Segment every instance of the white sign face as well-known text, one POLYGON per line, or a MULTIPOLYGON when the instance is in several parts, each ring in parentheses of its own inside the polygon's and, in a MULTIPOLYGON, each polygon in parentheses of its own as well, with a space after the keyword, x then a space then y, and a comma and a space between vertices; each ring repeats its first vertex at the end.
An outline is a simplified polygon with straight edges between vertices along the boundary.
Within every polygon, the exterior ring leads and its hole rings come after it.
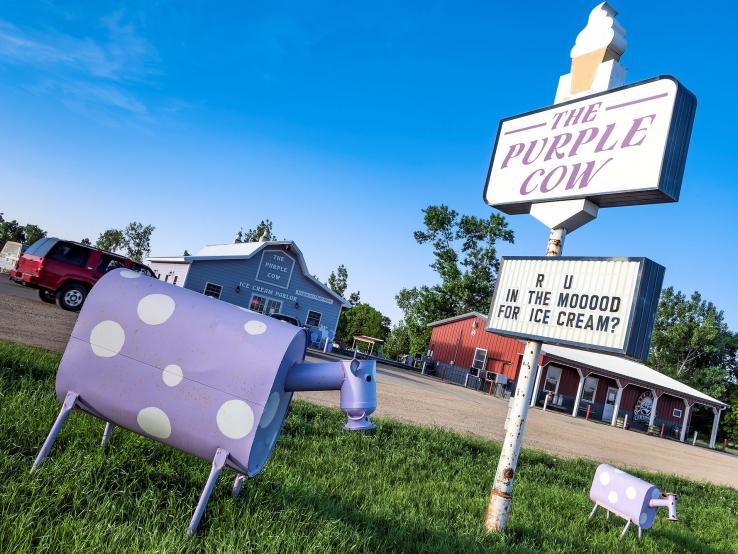
POLYGON ((671 77, 653 80, 594 95, 501 121, 484 191, 485 202, 507 213, 528 213, 531 203, 580 198, 589 198, 601 207, 674 201, 678 199, 697 98, 671 77))
POLYGON ((665 268, 645 258, 506 257, 502 262, 489 316, 487 329, 500 334, 550 343, 623 354, 642 359, 646 358, 665 268))

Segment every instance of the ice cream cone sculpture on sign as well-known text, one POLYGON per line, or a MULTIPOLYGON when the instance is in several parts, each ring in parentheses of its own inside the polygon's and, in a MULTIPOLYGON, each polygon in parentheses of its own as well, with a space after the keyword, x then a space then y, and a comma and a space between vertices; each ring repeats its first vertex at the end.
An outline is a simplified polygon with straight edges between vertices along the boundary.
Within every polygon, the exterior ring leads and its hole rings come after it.
POLYGON ((626 70, 618 63, 626 48, 625 29, 614 19, 618 12, 605 1, 595 7, 590 13, 587 24, 578 35, 574 46, 571 51, 571 73, 561 77, 557 93, 556 102, 562 101, 588 93, 600 92, 623 84, 626 70))

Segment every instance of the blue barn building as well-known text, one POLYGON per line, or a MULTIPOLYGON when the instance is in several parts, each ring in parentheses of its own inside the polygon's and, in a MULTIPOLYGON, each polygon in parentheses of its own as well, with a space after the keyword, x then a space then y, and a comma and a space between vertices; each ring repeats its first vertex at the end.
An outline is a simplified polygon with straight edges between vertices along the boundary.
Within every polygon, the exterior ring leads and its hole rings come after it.
POLYGON ((346 300, 310 274, 301 251, 293 241, 262 241, 206 246, 194 255, 181 257, 151 257, 148 261, 158 278, 221 300, 267 315, 282 314, 296 318, 309 332, 311 345, 323 347, 326 340, 333 341, 342 308, 352 307, 346 300))

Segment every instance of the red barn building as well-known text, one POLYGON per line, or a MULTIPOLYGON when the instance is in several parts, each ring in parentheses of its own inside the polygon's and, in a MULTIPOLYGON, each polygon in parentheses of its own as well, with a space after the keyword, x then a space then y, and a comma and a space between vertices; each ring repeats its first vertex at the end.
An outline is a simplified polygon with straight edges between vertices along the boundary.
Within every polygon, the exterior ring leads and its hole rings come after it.
MULTIPOLYGON (((645 365, 622 357, 544 344, 531 398, 531 406, 546 404, 547 409, 565 412, 575 417, 584 417, 614 425, 619 423, 631 429, 662 434, 666 437, 685 441, 693 406, 700 404, 712 409, 714 415, 710 446, 714 448, 721 411, 727 408, 726 404, 667 376, 645 365)), ((516 382, 525 343, 486 331, 487 317, 479 312, 470 313, 434 322, 429 325, 432 329, 429 350, 432 360, 468 370, 473 376, 483 371, 504 375, 511 381, 516 382)))

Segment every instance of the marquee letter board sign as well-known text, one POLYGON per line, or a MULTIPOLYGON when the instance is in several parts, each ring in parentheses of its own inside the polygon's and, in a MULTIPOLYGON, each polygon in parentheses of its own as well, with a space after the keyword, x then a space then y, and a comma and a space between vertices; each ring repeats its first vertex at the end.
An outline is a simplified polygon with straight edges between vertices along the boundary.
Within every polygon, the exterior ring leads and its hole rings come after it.
POLYGON ((696 97, 672 77, 660 77, 506 119, 500 122, 484 191, 484 199, 490 205, 508 214, 528 213, 532 203, 587 198, 602 207, 669 202, 678 201, 696 106, 696 97))
POLYGON ((664 267, 646 258, 535 257, 503 257, 489 315, 487 330, 503 335, 590 350, 621 354, 643 360, 647 359, 652 330, 664 275, 664 267))

